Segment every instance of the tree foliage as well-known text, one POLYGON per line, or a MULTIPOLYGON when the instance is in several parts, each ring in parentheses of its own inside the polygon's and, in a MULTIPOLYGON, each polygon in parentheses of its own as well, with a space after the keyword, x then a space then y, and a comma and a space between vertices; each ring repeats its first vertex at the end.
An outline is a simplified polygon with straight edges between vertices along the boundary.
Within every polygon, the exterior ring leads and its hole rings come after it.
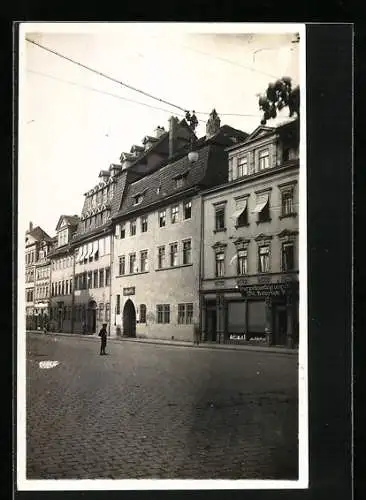
POLYGON ((300 114, 300 91, 299 86, 292 87, 292 81, 290 77, 282 77, 282 78, 273 83, 269 83, 265 94, 260 96, 258 101, 259 109, 263 111, 263 117, 260 124, 266 125, 267 120, 272 119, 277 117, 277 113, 287 106, 289 110, 289 116, 292 117, 295 113, 299 118, 300 114))

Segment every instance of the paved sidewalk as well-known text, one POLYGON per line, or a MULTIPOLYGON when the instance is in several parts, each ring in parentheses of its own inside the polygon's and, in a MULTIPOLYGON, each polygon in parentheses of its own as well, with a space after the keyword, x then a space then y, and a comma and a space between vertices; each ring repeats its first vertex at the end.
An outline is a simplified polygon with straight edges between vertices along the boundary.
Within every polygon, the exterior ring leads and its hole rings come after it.
MULTIPOLYGON (((115 342, 119 343, 124 342, 134 342, 159 345, 169 345, 196 348, 232 350, 238 350, 262 352, 281 354, 287 354, 298 355, 298 349, 290 349, 282 347, 274 347, 250 345, 230 344, 222 344, 205 342, 195 346, 192 342, 175 340, 163 339, 116 337, 108 337, 108 342, 115 342)), ((66 336, 84 339, 85 340, 89 340, 100 341, 100 340, 97 334, 82 334, 58 332, 47 332, 45 335, 42 331, 32 330, 27 330, 27 333, 37 334, 51 336, 51 335, 58 336, 66 336)))

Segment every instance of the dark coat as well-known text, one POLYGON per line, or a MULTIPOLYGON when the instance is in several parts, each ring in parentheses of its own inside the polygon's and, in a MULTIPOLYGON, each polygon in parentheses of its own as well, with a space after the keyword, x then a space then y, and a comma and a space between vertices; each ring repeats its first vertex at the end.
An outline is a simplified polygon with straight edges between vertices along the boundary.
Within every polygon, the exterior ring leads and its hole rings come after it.
POLYGON ((102 343, 106 343, 107 339, 107 330, 104 328, 102 328, 99 333, 99 335, 101 338, 102 343))

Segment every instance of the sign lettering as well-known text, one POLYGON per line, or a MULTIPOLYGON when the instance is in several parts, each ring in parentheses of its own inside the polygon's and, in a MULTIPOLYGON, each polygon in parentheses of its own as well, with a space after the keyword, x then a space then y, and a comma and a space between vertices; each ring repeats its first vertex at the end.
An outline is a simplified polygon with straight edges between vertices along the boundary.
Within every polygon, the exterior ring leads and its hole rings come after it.
POLYGON ((124 296, 135 295, 135 287, 126 287, 128 288, 123 288, 123 294, 124 296))

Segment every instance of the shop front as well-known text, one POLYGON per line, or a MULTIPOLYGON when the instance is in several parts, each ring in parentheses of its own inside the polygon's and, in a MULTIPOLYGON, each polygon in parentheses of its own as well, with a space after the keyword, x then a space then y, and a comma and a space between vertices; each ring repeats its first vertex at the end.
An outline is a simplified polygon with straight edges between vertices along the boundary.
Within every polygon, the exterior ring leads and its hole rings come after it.
POLYGON ((271 346, 283 346, 293 348, 298 347, 298 281, 292 277, 285 276, 272 276, 263 283, 258 278, 244 279, 237 279, 235 288, 222 288, 214 290, 206 290, 201 292, 201 335, 202 341, 223 343, 238 343, 271 346))

